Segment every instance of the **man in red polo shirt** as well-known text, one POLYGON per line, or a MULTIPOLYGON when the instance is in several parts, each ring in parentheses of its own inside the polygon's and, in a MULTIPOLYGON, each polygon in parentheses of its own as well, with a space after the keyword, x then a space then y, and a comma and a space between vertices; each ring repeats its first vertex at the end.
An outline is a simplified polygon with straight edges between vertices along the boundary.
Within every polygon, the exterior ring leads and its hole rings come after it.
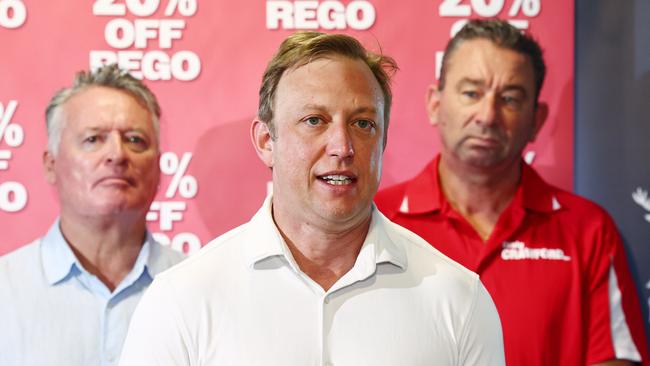
POLYGON ((472 20, 447 45, 439 84, 428 89, 427 108, 432 125, 437 126, 442 142, 441 153, 416 178, 380 192, 376 198, 377 205, 390 219, 420 235, 443 253, 479 274, 496 304, 502 321, 507 365, 633 365, 636 361, 648 366, 648 351, 636 289, 629 273, 621 239, 613 221, 603 209, 584 199, 545 183, 533 169, 523 162, 521 154, 528 142, 533 141, 545 121, 549 109, 537 100, 546 73, 540 46, 529 36, 500 20, 472 20))

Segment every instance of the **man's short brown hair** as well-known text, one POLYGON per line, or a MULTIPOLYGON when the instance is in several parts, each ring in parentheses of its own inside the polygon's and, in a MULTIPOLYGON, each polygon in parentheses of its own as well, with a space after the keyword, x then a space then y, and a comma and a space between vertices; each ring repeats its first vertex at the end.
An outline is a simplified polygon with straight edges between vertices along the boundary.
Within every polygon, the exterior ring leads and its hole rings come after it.
POLYGON ((546 72, 546 68, 543 56, 543 52, 537 41, 530 35, 523 32, 507 22, 506 20, 494 19, 473 19, 468 22, 453 38, 449 40, 444 53, 441 70, 439 86, 440 91, 444 88, 446 76, 450 60, 455 50, 465 41, 476 39, 485 39, 490 41, 499 47, 506 49, 511 50, 529 57, 533 68, 535 84, 535 100, 536 103, 542 88, 546 72))

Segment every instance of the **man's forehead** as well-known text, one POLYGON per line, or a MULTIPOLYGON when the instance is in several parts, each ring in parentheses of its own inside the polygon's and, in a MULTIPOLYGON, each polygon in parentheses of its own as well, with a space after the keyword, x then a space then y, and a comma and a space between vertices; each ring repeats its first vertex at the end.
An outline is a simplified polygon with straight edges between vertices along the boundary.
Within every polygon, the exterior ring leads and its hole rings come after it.
POLYGON ((370 68, 362 59, 354 58, 338 54, 328 54, 309 60, 308 62, 300 64, 286 70, 279 81, 278 85, 278 89, 286 89, 290 79, 293 87, 304 87, 308 86, 318 88, 331 85, 336 78, 344 78, 345 84, 341 84, 341 87, 364 86, 371 86, 368 89, 368 94, 381 93, 381 86, 370 68))
POLYGON ((130 93, 116 88, 100 86, 90 86, 81 90, 72 96, 58 108, 59 117, 62 121, 64 130, 72 124, 75 128, 92 129, 100 129, 108 123, 119 123, 131 128, 143 128, 150 124, 153 128, 153 123, 150 112, 145 105, 130 93))
POLYGON ((531 57, 525 54, 509 48, 503 47, 488 39, 480 38, 463 41, 453 51, 448 60, 448 74, 455 73, 480 73, 483 69, 487 67, 492 71, 508 72, 517 77, 524 77, 528 76, 533 77, 534 72, 531 57))

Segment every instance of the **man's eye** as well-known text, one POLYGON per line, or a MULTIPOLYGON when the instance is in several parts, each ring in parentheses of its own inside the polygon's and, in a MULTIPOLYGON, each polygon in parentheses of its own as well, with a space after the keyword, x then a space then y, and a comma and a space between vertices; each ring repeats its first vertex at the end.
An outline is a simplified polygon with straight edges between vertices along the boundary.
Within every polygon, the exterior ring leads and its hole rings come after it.
POLYGON ((98 141, 98 136, 94 135, 93 136, 89 136, 84 139, 84 142, 87 143, 94 143, 98 141))
POLYGON ((468 91, 464 91, 463 90, 462 95, 469 98, 474 99, 478 98, 479 94, 478 92, 469 90, 468 91))
POLYGON ((138 136, 130 136, 126 138, 128 139, 127 140, 132 143, 144 143, 144 139, 138 136))
POLYGON ((365 129, 373 128, 374 127, 374 123, 371 121, 361 119, 363 120, 358 120, 354 123, 360 128, 365 129))
POLYGON ((502 98, 503 102, 507 104, 518 104, 520 99, 514 96, 504 95, 502 98))
POLYGON ((313 116, 314 117, 308 117, 305 121, 308 125, 315 126, 319 125, 321 123, 321 119, 317 117, 313 116))

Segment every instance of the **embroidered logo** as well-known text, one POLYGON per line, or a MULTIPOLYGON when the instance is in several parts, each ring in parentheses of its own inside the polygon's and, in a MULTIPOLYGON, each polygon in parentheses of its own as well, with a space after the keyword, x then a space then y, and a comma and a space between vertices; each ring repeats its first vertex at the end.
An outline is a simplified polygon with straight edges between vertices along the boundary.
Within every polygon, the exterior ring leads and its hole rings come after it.
POLYGON ((639 187, 637 187, 636 191, 632 193, 632 198, 636 203, 647 211, 647 212, 644 216, 645 220, 649 222, 650 222, 650 199, 648 196, 648 192, 639 187))
POLYGON ((503 248, 501 252, 501 258, 504 260, 551 260, 570 261, 571 257, 565 255, 564 251, 558 248, 554 249, 552 248, 532 248, 526 247, 525 243, 521 241, 506 242, 503 242, 503 248))

